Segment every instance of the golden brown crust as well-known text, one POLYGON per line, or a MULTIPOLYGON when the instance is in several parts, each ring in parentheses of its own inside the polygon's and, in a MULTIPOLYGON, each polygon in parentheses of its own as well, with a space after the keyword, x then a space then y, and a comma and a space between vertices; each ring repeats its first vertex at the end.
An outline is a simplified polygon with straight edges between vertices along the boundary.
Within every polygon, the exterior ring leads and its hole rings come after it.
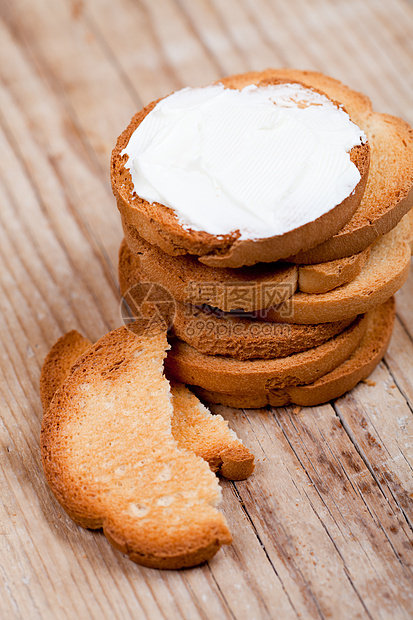
POLYGON ((174 340, 165 362, 165 371, 167 376, 187 384, 199 386, 207 390, 244 395, 261 392, 267 393, 277 388, 309 383, 343 363, 354 350, 364 334, 366 327, 366 317, 358 317, 351 326, 338 335, 319 346, 287 357, 264 360, 257 359, 244 361, 216 356, 202 354, 192 347, 182 341, 174 340))
MULTIPOLYGON (((313 221, 283 235, 265 239, 251 240, 239 240, 239 231, 218 237, 205 232, 185 229, 180 225, 177 217, 173 210, 157 203, 151 204, 134 194, 130 173, 124 166, 127 156, 119 155, 127 144, 132 133, 158 101, 151 103, 133 117, 129 126, 119 137, 111 158, 111 178, 113 191, 124 223, 135 227, 148 242, 157 245, 166 252, 172 255, 176 255, 189 253, 199 255, 202 262, 211 266, 235 268, 260 262, 273 262, 304 249, 312 248, 340 230, 356 211, 364 193, 369 165, 370 156, 368 144, 354 147, 349 155, 360 171, 361 179, 352 195, 324 215, 313 221)), ((225 78, 221 81, 227 88, 240 88, 241 81, 245 85, 250 83, 263 84, 291 81, 298 82, 318 90, 318 85, 309 84, 308 73, 283 70, 269 70, 261 73, 253 73, 225 78)), ((354 91, 346 89, 348 97, 354 91)))
POLYGON ((298 289, 304 293, 315 294, 325 293, 351 281, 360 273, 366 262, 370 254, 370 248, 367 248, 358 254, 328 262, 309 265, 299 265, 298 289))
POLYGON ((276 308, 271 308, 267 314, 267 320, 278 322, 288 322, 309 324, 320 321, 336 321, 362 313, 382 304, 401 288, 407 278, 410 267, 411 249, 413 238, 413 211, 409 211, 402 219, 396 227, 376 242, 372 248, 368 259, 359 274, 351 281, 338 288, 323 294, 307 294, 299 291, 294 294, 291 299, 276 308))
MULTIPOLYGON (((235 269, 210 267, 201 263, 193 256, 171 256, 155 245, 151 245, 141 237, 133 226, 124 224, 125 242, 133 254, 136 268, 150 280, 165 287, 177 301, 198 305, 207 304, 227 312, 240 309, 246 312, 250 312, 278 304, 292 296, 297 288, 306 293, 322 293, 333 289, 351 280, 358 274, 368 258, 369 248, 358 254, 326 263, 298 266, 282 262, 270 263, 260 263, 253 266, 235 269)), ((126 252, 122 245, 122 253, 126 252)))
POLYGON ((367 315, 368 319, 368 324, 366 332, 358 346, 349 358, 342 364, 316 381, 306 385, 287 387, 282 390, 275 390, 266 394, 262 393, 242 396, 238 394, 225 394, 209 391, 195 386, 194 390, 201 399, 207 402, 225 405, 230 407, 252 409, 268 406, 284 406, 290 404, 294 404, 302 406, 316 406, 337 398, 354 388, 361 381, 367 378, 384 356, 392 333, 395 316, 395 308, 394 299, 392 298, 383 305, 370 311, 367 315))
POLYGON ((174 409, 174 415, 172 419, 172 432, 179 447, 189 449, 209 463, 212 470, 231 480, 237 480, 246 479, 254 472, 254 455, 242 444, 233 431, 229 429, 228 422, 219 415, 212 415, 189 389, 182 384, 172 382, 171 387, 172 400, 174 409))
MULTIPOLYGON (((210 308, 200 308, 176 302, 172 330, 175 335, 204 354, 229 356, 239 360, 258 358, 264 359, 287 356, 322 344, 348 327, 354 318, 346 319, 342 321, 310 325, 271 324, 258 318, 244 318, 224 313, 216 313, 210 308)), ((138 258, 132 254, 123 241, 119 253, 119 275, 120 289, 130 306, 134 291, 141 279, 138 258)))
POLYGON ((168 289, 174 298, 181 302, 199 305, 206 304, 227 311, 242 309, 247 313, 280 303, 291 296, 297 288, 298 269, 295 265, 282 263, 262 264, 237 269, 208 267, 199 262, 196 257, 188 255, 180 256, 171 256, 155 245, 151 245, 141 237, 133 226, 124 224, 125 241, 135 258, 136 266, 144 276, 168 289))
POLYGON ((62 384, 76 361, 93 343, 74 329, 61 337, 53 346, 46 357, 42 367, 40 378, 40 393, 43 409, 47 409, 53 397, 57 390, 62 384))
POLYGON ((172 406, 169 396, 169 387, 162 375, 162 362, 167 344, 164 333, 134 334, 130 328, 123 327, 106 335, 79 358, 66 380, 58 390, 44 416, 41 437, 42 458, 46 477, 55 496, 72 518, 81 525, 92 528, 102 527, 109 540, 134 560, 148 566, 163 568, 178 568, 207 560, 224 544, 231 543, 231 536, 224 518, 214 507, 221 495, 215 478, 204 461, 189 451, 178 449, 171 433, 172 406), (152 397, 153 389, 157 392, 156 403, 152 397), (183 477, 185 481, 184 494, 181 487, 183 477))
POLYGON ((353 322, 354 317, 340 321, 310 325, 275 323, 254 319, 248 319, 225 314, 218 316, 209 310, 187 306, 177 303, 172 332, 176 337, 190 345, 203 354, 230 357, 240 361, 257 359, 268 359, 281 358, 319 346, 346 329, 353 322))

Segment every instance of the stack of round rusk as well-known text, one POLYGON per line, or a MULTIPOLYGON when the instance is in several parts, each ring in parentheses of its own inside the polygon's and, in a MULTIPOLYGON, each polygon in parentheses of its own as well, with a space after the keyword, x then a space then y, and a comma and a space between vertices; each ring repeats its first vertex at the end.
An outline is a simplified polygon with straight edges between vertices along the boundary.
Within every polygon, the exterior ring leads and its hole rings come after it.
POLYGON ((238 407, 254 408, 268 405, 316 405, 341 395, 368 376, 384 355, 393 327, 395 312, 393 296, 406 280, 409 271, 413 233, 413 131, 402 119, 374 112, 367 97, 320 73, 281 69, 233 76, 203 88, 182 90, 151 104, 135 115, 118 141, 111 160, 112 185, 122 219, 124 237, 119 256, 120 287, 129 304, 148 314, 161 312, 170 326, 171 346, 165 364, 166 375, 191 386, 203 400, 238 407), (155 284, 157 293, 150 299, 148 283, 155 284))

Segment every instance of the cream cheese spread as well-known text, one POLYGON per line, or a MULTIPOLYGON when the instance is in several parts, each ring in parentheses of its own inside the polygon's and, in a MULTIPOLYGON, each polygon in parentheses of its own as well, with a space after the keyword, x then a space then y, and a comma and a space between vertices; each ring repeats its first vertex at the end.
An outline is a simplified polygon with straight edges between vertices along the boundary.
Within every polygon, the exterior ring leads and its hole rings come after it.
POLYGON ((351 121, 347 113, 323 95, 298 84, 282 84, 259 87, 252 85, 241 90, 229 89, 220 84, 199 88, 185 88, 161 100, 135 130, 122 154, 129 155, 125 166, 130 170, 135 193, 151 203, 157 202, 173 209, 183 227, 219 236, 239 230, 241 239, 265 238, 283 234, 316 219, 336 206, 352 193, 360 180, 360 173, 350 159, 350 149, 367 141, 364 132, 351 121))

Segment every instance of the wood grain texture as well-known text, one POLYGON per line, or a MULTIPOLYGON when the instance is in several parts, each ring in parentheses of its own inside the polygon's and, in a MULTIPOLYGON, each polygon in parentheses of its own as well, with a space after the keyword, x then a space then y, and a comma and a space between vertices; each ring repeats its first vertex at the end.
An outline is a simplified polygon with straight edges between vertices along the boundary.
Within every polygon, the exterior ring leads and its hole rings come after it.
POLYGON ((117 137, 138 107, 185 85, 198 86, 227 74, 272 66, 292 66, 323 71, 370 95, 377 110, 399 115, 413 123, 413 5, 406 0, 289 0, 135 0, 0 0, 0 491, 0 617, 32 619, 135 618, 163 619, 370 618, 378 619, 411 618, 413 614, 413 361, 413 276, 398 295, 398 320, 387 356, 368 381, 334 403, 311 409, 288 408, 243 412, 216 406, 258 458, 256 473, 249 480, 235 483, 223 481, 223 509, 235 538, 233 545, 219 552, 209 564, 179 572, 157 571, 134 565, 109 546, 100 532, 89 532, 75 526, 53 499, 42 474, 39 451, 41 408, 38 387, 41 364, 52 343, 64 332, 75 328, 94 340, 121 323, 116 276, 117 253, 121 237, 120 221, 109 185, 109 156, 117 137))

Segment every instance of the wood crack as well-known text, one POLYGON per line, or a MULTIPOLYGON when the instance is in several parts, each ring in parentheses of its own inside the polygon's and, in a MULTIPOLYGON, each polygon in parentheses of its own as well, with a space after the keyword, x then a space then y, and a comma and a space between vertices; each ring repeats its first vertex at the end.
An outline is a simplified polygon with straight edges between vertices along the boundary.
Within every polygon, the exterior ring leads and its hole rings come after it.
MULTIPOLYGON (((287 596, 293 610, 298 619, 300 617, 294 605, 272 560, 262 540, 251 516, 249 513, 247 508, 237 487, 235 482, 231 480, 231 486, 241 508, 247 519, 251 525, 255 535, 260 545, 263 550, 268 561, 272 569, 279 580, 282 587, 287 596)), ((321 614, 320 617, 324 617, 321 614)))
POLYGON ((350 574, 350 572, 345 560, 327 526, 324 522, 321 517, 316 510, 311 500, 307 495, 308 500, 315 515, 317 517, 334 547, 342 562, 344 571, 348 580, 350 584, 357 596, 366 613, 369 618, 373 619, 373 617, 370 613, 350 574))
MULTIPOLYGON (((384 498, 388 501, 386 494, 377 474, 364 451, 361 447, 344 417, 335 403, 334 402, 333 406, 340 421, 355 449, 363 461, 377 485, 384 498)), ((409 516, 401 505, 390 486, 388 486, 391 495, 409 527, 413 530, 413 523, 409 516)))

